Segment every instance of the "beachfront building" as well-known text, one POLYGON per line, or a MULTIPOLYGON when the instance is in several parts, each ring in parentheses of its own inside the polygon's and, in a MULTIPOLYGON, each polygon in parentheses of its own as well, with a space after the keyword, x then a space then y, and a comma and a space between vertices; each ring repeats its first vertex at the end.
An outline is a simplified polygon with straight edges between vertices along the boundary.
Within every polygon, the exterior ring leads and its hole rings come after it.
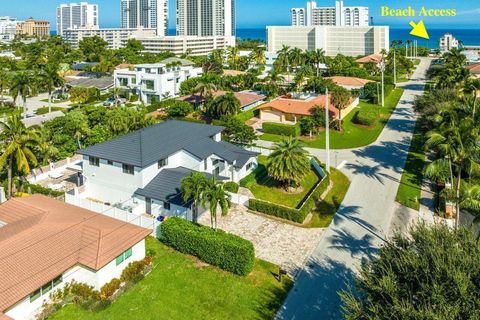
POLYGON ((159 102, 164 99, 178 96, 180 89, 181 83, 186 80, 192 78, 197 77, 203 74, 202 68, 196 68, 190 63, 186 63, 178 58, 178 62, 170 61, 163 61, 159 63, 135 65, 133 68, 128 68, 118 69, 114 71, 114 81, 116 87, 128 90, 137 95, 145 103, 149 103, 154 99, 159 102))
POLYGON ((142 260, 145 256, 145 239, 152 231, 96 213, 41 195, 35 195, 23 198, 14 198, 0 205, 0 261, 0 319, 12 319, 16 320, 35 319, 35 315, 40 311, 44 303, 49 301, 51 293, 74 281, 87 284, 97 290, 114 278, 120 278, 122 272, 130 262, 142 260))
POLYGON ((63 31, 63 39, 75 49, 79 48, 79 43, 85 38, 97 36, 101 38, 107 42, 107 47, 110 49, 119 49, 125 47, 125 46, 129 39, 141 37, 154 37, 156 34, 156 29, 150 29, 136 28, 132 29, 116 28, 101 28, 97 29, 93 28, 86 28, 82 29, 68 29, 63 31))
POLYGON ((445 52, 449 51, 454 48, 458 48, 459 46, 459 41, 450 33, 445 33, 439 40, 439 48, 441 52, 445 52))
POLYGON ((194 221, 200 213, 190 200, 185 201, 181 192, 181 180, 195 172, 201 172, 209 178, 214 176, 223 181, 238 181, 246 176, 256 168, 258 154, 221 140, 223 127, 183 121, 170 120, 79 151, 83 158, 83 178, 85 184, 79 197, 93 199, 99 203, 111 204, 118 208, 127 208, 133 214, 148 214, 158 217, 178 216, 194 221))
MULTIPOLYGON (((319 95, 304 93, 299 94, 289 95, 280 97, 258 107, 260 120, 267 122, 273 122, 294 125, 302 118, 312 116, 314 108, 319 107, 324 109, 326 106, 326 95, 319 95)), ((331 119, 339 119, 340 115, 339 111, 332 102, 331 96, 329 96, 329 106, 328 108, 331 119)), ((352 111, 359 103, 359 98, 352 98, 347 108, 343 109, 341 116, 342 118, 352 111)))
POLYGON ((317 1, 307 1, 307 8, 291 8, 291 16, 292 26, 369 26, 369 8, 361 6, 344 6, 343 1, 336 1, 334 7, 317 7, 317 1))
POLYGON ((16 33, 20 35, 24 35, 36 37, 41 37, 39 38, 50 36, 50 22, 43 20, 37 20, 30 18, 23 22, 17 23, 16 28, 16 33))
POLYGON ((62 36, 65 29, 70 29, 99 28, 99 14, 98 5, 94 4, 90 4, 86 2, 80 2, 79 4, 75 3, 65 4, 61 4, 57 9, 57 35, 62 36))
POLYGON ((212 0, 208 1, 202 0, 176 0, 177 10, 176 18, 177 16, 176 31, 178 36, 216 36, 235 37, 236 33, 235 6, 235 0, 212 0))
POLYGON ((135 38, 140 41, 145 48, 144 52, 153 53, 159 53, 167 51, 175 54, 176 55, 181 55, 187 52, 193 56, 201 56, 208 55, 212 50, 219 49, 225 50, 230 47, 235 47, 236 38, 232 36, 168 36, 162 37, 141 36, 135 38))
POLYGON ((125 29, 138 29, 136 28, 152 29, 156 30, 157 35, 162 36, 168 35, 168 0, 121 0, 121 27, 125 29))
POLYGON ((21 22, 14 18, 6 16, 2 16, 4 17, 0 17, 0 41, 12 41, 15 37, 17 30, 17 24, 21 22))
POLYGON ((304 27, 282 26, 269 26, 267 29, 267 51, 273 52, 277 52, 285 45, 299 48, 303 50, 309 50, 324 49, 326 56, 335 56, 341 54, 354 57, 380 53, 384 49, 389 50, 389 26, 355 27, 321 26, 304 27))

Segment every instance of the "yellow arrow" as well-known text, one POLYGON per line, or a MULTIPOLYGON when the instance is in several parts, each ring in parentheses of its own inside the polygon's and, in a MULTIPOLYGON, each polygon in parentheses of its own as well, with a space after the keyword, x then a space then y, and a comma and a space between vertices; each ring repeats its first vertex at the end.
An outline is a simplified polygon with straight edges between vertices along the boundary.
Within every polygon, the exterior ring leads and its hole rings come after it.
POLYGON ((412 21, 409 23, 412 28, 413 28, 409 35, 411 35, 426 39, 430 39, 429 35, 425 27, 423 20, 420 20, 416 25, 416 23, 412 21))

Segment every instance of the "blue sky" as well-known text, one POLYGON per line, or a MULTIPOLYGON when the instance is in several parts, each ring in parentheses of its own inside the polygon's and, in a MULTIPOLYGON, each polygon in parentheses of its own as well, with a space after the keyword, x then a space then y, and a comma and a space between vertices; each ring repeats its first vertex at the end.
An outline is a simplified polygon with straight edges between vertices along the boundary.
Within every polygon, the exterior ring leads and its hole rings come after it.
MULTIPOLYGON (((385 17, 380 17, 380 7, 384 5, 394 8, 404 8, 410 5, 418 11, 422 6, 434 9, 457 9, 458 13, 457 17, 431 17, 424 19, 427 26, 436 28, 447 27, 465 27, 480 28, 480 23, 478 18, 480 14, 480 3, 476 0, 444 0, 440 1, 428 0, 405 0, 401 1, 395 0, 345 0, 345 5, 361 5, 370 7, 370 15, 374 17, 374 24, 385 24, 394 27, 408 27, 409 18, 385 17)), ((237 27, 241 28, 250 27, 263 27, 267 25, 289 25, 289 11, 290 7, 304 7, 307 0, 237 0, 237 27)), ((55 22, 55 9, 58 4, 70 1, 46 0, 22 0, 16 1, 2 0, 0 15, 8 15, 23 19, 31 17, 50 20, 54 30, 55 22)), ((100 4, 100 24, 104 27, 112 27, 119 26, 120 14, 120 0, 92 0, 88 2, 100 4)), ((174 29, 175 0, 170 0, 170 24, 174 29)), ((334 4, 334 0, 322 0, 317 2, 318 6, 330 6, 334 4)))

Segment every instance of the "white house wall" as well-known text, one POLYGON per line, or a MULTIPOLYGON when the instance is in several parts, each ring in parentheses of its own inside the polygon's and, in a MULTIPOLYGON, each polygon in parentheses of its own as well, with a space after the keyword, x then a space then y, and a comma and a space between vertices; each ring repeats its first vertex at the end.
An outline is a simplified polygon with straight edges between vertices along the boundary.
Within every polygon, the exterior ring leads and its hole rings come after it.
POLYGON ((93 270, 81 265, 77 265, 62 273, 63 281, 59 285, 53 288, 50 292, 31 302, 30 301, 29 295, 10 308, 4 313, 8 316, 15 320, 26 320, 35 319, 35 315, 40 311, 44 302, 48 302, 50 293, 62 288, 68 283, 75 282, 87 284, 94 287, 96 290, 100 290, 103 285, 109 282, 114 278, 120 278, 122 271, 129 263, 142 260, 145 256, 145 240, 143 240, 132 247, 132 256, 116 267, 116 259, 114 259, 108 264, 98 271, 93 270))

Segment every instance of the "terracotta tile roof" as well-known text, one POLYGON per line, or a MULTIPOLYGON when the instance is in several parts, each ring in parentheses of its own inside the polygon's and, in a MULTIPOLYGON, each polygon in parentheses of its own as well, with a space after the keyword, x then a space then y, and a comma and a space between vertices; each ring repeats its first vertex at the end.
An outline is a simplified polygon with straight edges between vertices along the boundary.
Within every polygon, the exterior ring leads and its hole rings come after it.
POLYGON ((0 221, 6 223, 0 230, 0 288, 0 313, 75 265, 80 264, 94 270, 99 270, 120 254, 140 241, 150 234, 150 230, 139 227, 40 195, 36 195, 24 198, 13 198, 0 206, 0 221))
MULTIPOLYGON (((266 96, 252 92, 232 92, 235 96, 240 102, 242 108, 250 105, 256 102, 261 101, 266 99, 266 96)), ((206 99, 197 94, 196 95, 186 96, 180 97, 176 100, 184 101, 196 104, 203 103, 206 99)), ((216 97, 225 95, 228 92, 219 90, 212 93, 215 98, 216 97)))
POLYGON ((368 83, 373 82, 373 81, 365 79, 354 77, 334 76, 332 77, 325 77, 325 79, 329 79, 333 81, 336 84, 342 86, 362 87, 366 85, 368 83))
POLYGON ((355 61, 358 63, 366 63, 371 62, 380 63, 382 60, 382 55, 380 54, 373 54, 360 58, 355 61))
MULTIPOLYGON (((284 97, 278 98, 257 108, 260 110, 269 109, 274 109, 280 111, 284 113, 309 116, 312 115, 312 109, 317 106, 325 109, 326 101, 326 95, 322 95, 317 97, 311 98, 304 100, 295 99, 291 99, 284 97)), ((331 97, 330 95, 329 112, 332 117, 337 118, 338 116, 338 111, 331 102, 331 97)))
POLYGON ((469 73, 476 74, 480 74, 480 63, 477 63, 467 66, 467 69, 471 72, 469 73))
POLYGON ((0 320, 12 320, 12 318, 0 312, 0 320))

